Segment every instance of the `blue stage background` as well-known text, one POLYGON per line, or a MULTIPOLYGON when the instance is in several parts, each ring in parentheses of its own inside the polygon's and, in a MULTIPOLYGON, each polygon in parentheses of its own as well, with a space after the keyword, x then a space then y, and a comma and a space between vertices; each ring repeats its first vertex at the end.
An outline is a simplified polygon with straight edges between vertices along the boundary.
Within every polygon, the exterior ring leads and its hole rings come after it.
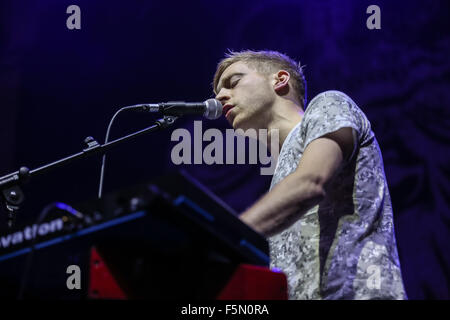
MULTIPOLYGON (((450 299, 450 292, 450 107, 450 25, 448 1, 331 1, 252 0, 248 1, 131 1, 32 0, 28 1, 2 1, 0 5, 0 138, 1 148, 0 175, 14 171, 23 165, 33 168, 82 150, 84 138, 90 135, 103 142, 108 121, 119 107, 138 103, 180 100, 201 101, 213 96, 211 84, 216 65, 227 49, 269 49, 281 51, 305 64, 309 100, 324 90, 335 89, 348 93, 368 116, 381 147, 394 208, 396 235, 406 290, 410 299, 450 299), (68 30, 66 8, 74 3, 81 8, 81 30, 68 30), (368 30, 366 8, 375 3, 381 8, 381 30, 368 30)), ((174 142, 169 141, 174 128, 192 128, 195 117, 185 117, 169 130, 141 137, 108 153, 105 182, 106 192, 147 181, 182 168, 202 182, 239 213, 243 211, 268 189, 271 176, 260 176, 259 165, 173 165, 170 156, 174 142)), ((61 168, 34 180, 25 188, 27 201, 16 223, 22 226, 33 221, 41 209, 51 201, 57 200, 73 204, 96 196, 101 158, 96 157, 61 168)), ((127 113, 116 120, 111 136, 116 137, 148 126, 155 119, 154 115, 127 113)), ((231 128, 223 118, 215 121, 202 121, 203 128, 231 128)))

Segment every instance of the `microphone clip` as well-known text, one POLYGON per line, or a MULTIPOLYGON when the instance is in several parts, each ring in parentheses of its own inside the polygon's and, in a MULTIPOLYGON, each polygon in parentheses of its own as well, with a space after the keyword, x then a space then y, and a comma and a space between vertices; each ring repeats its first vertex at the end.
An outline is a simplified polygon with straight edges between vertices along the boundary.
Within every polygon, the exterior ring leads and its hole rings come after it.
POLYGON ((168 115, 164 115, 164 117, 160 119, 156 120, 156 123, 162 128, 166 128, 172 125, 172 124, 179 118, 174 116, 168 115))

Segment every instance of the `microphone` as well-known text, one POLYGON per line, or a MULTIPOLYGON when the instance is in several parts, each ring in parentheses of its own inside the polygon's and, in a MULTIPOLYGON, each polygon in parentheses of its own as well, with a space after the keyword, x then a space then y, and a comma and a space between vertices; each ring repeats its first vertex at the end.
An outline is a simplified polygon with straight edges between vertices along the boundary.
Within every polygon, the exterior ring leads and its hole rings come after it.
POLYGON ((164 115, 169 116, 196 115, 202 115, 208 119, 212 120, 217 119, 222 115, 222 111, 223 107, 220 101, 216 99, 209 99, 203 102, 188 102, 178 101, 162 103, 152 104, 141 104, 133 106, 147 112, 158 112, 164 115))

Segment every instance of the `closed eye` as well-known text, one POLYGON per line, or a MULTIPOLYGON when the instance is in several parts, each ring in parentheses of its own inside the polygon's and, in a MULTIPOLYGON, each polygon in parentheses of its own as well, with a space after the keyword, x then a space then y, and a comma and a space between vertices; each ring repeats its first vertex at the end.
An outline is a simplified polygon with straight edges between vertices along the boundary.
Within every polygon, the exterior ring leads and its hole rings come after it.
POLYGON ((231 82, 231 86, 229 87, 233 88, 237 85, 240 80, 240 78, 237 79, 231 82))

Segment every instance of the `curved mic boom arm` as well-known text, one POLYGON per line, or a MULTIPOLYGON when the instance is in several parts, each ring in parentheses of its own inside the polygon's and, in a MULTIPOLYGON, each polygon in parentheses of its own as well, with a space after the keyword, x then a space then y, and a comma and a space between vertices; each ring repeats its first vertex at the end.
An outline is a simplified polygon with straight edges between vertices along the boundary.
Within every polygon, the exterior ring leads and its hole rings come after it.
POLYGON ((0 178, 0 200, 3 204, 8 216, 8 227, 11 228, 14 224, 15 216, 24 200, 24 195, 21 189, 22 185, 35 176, 41 175, 57 167, 61 167, 70 163, 93 155, 104 154, 110 149, 121 143, 131 140, 143 134, 167 128, 173 124, 177 118, 172 116, 164 116, 164 118, 158 119, 153 125, 141 130, 101 145, 93 138, 89 136, 84 141, 86 147, 80 152, 31 170, 26 167, 22 167, 17 171, 8 174, 0 178))

